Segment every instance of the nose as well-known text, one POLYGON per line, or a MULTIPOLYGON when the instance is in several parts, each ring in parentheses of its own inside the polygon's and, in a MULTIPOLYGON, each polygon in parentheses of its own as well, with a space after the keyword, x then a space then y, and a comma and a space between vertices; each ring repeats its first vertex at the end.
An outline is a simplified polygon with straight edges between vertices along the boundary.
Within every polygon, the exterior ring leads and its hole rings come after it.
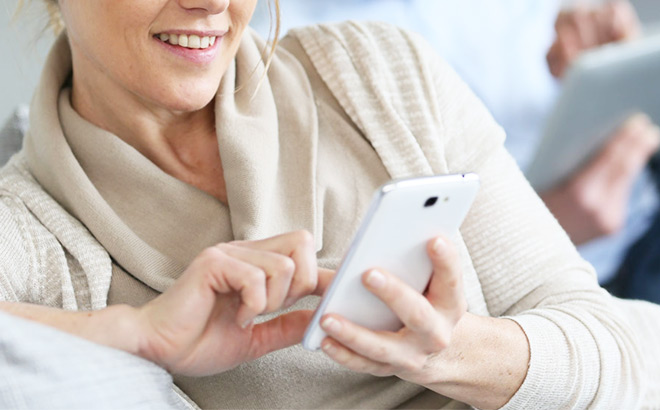
POLYGON ((231 0, 178 0, 179 5, 183 8, 192 11, 196 10, 203 11, 210 14, 220 14, 224 12, 229 6, 231 0))

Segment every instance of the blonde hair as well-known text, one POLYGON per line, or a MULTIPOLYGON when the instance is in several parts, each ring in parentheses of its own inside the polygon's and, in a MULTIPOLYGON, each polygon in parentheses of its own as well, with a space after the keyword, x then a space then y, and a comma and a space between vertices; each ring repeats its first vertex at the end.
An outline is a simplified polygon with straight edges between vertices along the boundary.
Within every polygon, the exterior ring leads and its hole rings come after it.
MULTIPOLYGON (((59 7, 58 0, 44 0, 43 3, 48 13, 49 17, 48 23, 44 26, 44 31, 51 29, 56 36, 60 34, 65 28, 64 23, 61 16, 59 7)), ((14 14, 15 19, 27 4, 26 0, 17 0, 17 5, 16 10, 14 14)))
MULTIPOLYGON (((264 50, 264 54, 263 58, 267 72, 271 64, 275 54, 280 34, 281 27, 280 0, 269 0, 268 4, 271 21, 271 29, 269 33, 269 41, 272 45, 268 51, 264 50), (273 19, 275 22, 274 31, 272 28, 273 19)), ((65 28, 64 22, 61 15, 58 0, 43 0, 45 6, 49 15, 49 22, 46 29, 51 29, 55 35, 59 35, 65 28)), ((18 5, 16 11, 16 16, 26 4, 26 0, 18 0, 18 5)))
POLYGON ((267 72, 276 51, 277 45, 279 40, 281 28, 281 13, 279 0, 273 0, 274 6, 271 7, 271 2, 268 3, 269 7, 269 12, 271 23, 271 30, 269 30, 269 42, 272 38, 272 44, 269 52, 266 58, 264 59, 266 71, 267 72), (272 28, 273 16, 275 19, 275 26, 274 31, 272 28))

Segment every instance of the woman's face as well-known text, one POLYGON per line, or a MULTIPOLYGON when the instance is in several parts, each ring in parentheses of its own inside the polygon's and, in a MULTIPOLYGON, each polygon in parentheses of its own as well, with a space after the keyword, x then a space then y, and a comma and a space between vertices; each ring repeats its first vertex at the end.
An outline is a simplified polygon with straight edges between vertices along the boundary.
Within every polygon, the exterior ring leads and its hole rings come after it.
POLYGON ((74 87, 81 83, 93 89, 86 92, 112 94, 117 91, 127 92, 148 104, 174 111, 192 111, 203 108, 213 99, 222 77, 236 53, 242 35, 253 13, 257 0, 59 0, 74 58, 74 87), (115 90, 104 90, 106 86, 115 90))

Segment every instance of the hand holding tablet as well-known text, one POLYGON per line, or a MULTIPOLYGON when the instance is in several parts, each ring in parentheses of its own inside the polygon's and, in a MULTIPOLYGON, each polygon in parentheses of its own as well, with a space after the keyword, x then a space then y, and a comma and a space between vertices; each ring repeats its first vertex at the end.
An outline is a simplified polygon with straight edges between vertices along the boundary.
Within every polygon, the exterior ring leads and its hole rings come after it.
POLYGON ((621 125, 634 114, 645 113, 656 123, 660 122, 660 41, 659 34, 626 43, 609 45, 584 54, 573 64, 564 81, 562 93, 548 121, 534 159, 525 174, 538 193, 556 187, 566 180, 598 153, 621 125))

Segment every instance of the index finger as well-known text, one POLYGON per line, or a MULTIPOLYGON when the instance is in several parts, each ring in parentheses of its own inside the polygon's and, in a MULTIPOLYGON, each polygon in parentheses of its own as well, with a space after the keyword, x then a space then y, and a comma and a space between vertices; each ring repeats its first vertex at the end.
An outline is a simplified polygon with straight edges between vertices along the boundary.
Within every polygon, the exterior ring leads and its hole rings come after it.
POLYGON ((234 243, 249 248, 279 253, 290 257, 295 263, 295 270, 288 296, 289 298, 294 299, 310 294, 317 288, 318 280, 316 257, 316 250, 313 235, 306 231, 300 230, 256 241, 239 241, 234 243))
POLYGON ((464 294, 462 272, 460 268, 458 255, 454 246, 450 241, 442 237, 438 237, 428 243, 427 250, 433 264, 433 275, 427 293, 427 297, 431 304, 437 309, 441 309, 446 312, 456 312, 456 318, 459 318, 467 309, 467 304, 464 294))
POLYGON ((609 41, 616 41, 635 38, 640 35, 641 27, 638 17, 633 5, 626 1, 616 1, 608 4, 606 14, 608 14, 609 20, 608 29, 609 27, 609 41))

